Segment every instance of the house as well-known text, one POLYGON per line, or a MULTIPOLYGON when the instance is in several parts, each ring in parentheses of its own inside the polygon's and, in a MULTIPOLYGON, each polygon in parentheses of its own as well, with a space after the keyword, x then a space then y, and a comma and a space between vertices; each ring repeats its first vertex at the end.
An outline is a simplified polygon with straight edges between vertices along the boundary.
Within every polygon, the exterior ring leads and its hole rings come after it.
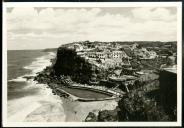
POLYGON ((133 50, 134 54, 141 59, 153 59, 157 57, 159 56, 155 53, 157 52, 152 51, 148 51, 146 48, 137 49, 137 48, 133 50))
POLYGON ((83 50, 83 46, 79 44, 74 44, 74 47, 75 51, 78 51, 76 52, 81 51, 83 50))
POLYGON ((136 49, 139 45, 136 43, 135 43, 131 46, 131 50, 132 50, 136 49))
POLYGON ((155 58, 159 56, 155 53, 157 52, 151 51, 149 51, 150 59, 154 59, 155 58))
POLYGON ((106 58, 108 56, 103 52, 96 52, 96 57, 102 59, 106 58))
POLYGON ((123 52, 118 50, 114 51, 112 51, 112 58, 115 59, 121 59, 123 54, 123 52))
POLYGON ((176 67, 176 57, 172 56, 168 56, 170 57, 167 57, 166 62, 165 64, 161 65, 160 69, 161 68, 171 68, 176 67))
POLYGON ((129 47, 124 47, 123 50, 125 52, 129 59, 131 59, 133 55, 133 53, 129 47))
POLYGON ((122 61, 122 65, 125 66, 131 66, 131 64, 129 60, 130 59, 123 59, 122 61))
POLYGON ((135 81, 137 78, 137 77, 129 75, 124 75, 119 77, 113 76, 109 77, 109 81, 115 83, 116 83, 116 85, 122 86, 119 88, 123 88, 123 91, 128 92, 129 92, 130 88, 130 86, 133 86, 135 82, 135 81))
POLYGON ((87 56, 90 58, 96 58, 96 53, 92 51, 91 53, 91 51, 87 53, 87 56))

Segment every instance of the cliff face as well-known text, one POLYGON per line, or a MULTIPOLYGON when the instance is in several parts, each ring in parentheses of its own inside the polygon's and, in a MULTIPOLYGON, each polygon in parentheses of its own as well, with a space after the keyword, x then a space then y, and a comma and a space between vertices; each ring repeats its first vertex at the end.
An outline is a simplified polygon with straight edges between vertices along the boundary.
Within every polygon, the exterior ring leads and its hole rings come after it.
POLYGON ((56 61, 53 67, 56 76, 64 75, 66 76, 70 76, 72 80, 77 81, 75 82, 85 83, 89 83, 89 81, 96 81, 101 80, 99 79, 103 77, 103 74, 105 74, 102 70, 95 67, 93 65, 83 58, 82 58, 79 56, 77 54, 73 49, 70 49, 65 47, 62 47, 58 48, 56 61))

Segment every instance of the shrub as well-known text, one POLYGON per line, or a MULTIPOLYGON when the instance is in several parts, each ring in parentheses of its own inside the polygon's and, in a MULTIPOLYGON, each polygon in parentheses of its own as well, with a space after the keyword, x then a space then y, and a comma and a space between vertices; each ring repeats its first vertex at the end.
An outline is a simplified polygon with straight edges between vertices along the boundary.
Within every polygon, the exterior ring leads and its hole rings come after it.
POLYGON ((119 115, 120 117, 118 118, 122 121, 168 121, 170 120, 168 115, 166 114, 161 106, 157 105, 156 101, 153 100, 146 97, 143 91, 136 91, 138 92, 133 92, 129 94, 125 97, 120 100, 118 104, 118 105, 120 109, 119 115))

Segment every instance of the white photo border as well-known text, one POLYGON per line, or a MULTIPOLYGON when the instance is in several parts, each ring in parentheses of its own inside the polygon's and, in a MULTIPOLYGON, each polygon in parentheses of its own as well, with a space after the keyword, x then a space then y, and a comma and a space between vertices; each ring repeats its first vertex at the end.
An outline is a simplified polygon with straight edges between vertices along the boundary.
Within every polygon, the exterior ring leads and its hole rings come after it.
POLYGON ((2 93, 3 107, 2 111, 3 117, 3 121, 2 119, 3 126, 12 127, 18 126, 21 127, 32 127, 36 126, 41 127, 45 126, 48 127, 70 127, 83 126, 87 127, 96 126, 104 126, 108 127, 117 126, 167 126, 181 126, 182 124, 182 2, 4 2, 3 5, 3 58, 3 63, 2 67, 3 71, 2 76, 3 76, 2 87, 2 93), (176 7, 177 9, 177 121, 175 122, 8 122, 7 119, 7 31, 6 16, 7 10, 5 10, 9 7, 154 7, 176 7))

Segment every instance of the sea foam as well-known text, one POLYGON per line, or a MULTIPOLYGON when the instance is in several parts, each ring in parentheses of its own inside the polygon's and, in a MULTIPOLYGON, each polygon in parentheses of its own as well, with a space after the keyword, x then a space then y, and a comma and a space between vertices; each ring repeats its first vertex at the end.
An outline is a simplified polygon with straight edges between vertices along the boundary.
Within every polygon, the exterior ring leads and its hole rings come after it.
POLYGON ((26 78, 23 77, 28 76, 36 76, 36 73, 41 71, 47 66, 51 65, 50 59, 54 58, 55 54, 51 52, 49 54, 36 58, 31 64, 24 67, 26 69, 30 69, 32 72, 30 74, 26 74, 15 79, 10 80, 8 81, 21 82, 27 82, 28 86, 25 86, 24 90, 27 90, 35 88, 39 90, 37 94, 35 94, 28 96, 11 100, 8 100, 8 121, 13 122, 40 122, 59 121, 65 121, 64 109, 63 109, 62 105, 62 101, 59 96, 53 95, 52 90, 46 85, 40 84, 36 84, 36 82, 31 79, 28 82, 26 78))

